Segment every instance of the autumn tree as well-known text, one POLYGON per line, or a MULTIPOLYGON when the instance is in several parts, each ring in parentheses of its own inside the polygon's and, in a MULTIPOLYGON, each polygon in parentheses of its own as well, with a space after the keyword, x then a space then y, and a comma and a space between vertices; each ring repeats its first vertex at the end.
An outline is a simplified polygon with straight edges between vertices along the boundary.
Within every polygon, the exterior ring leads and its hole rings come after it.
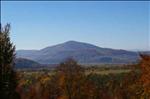
POLYGON ((19 97, 16 92, 15 89, 17 85, 16 78, 16 74, 13 68, 14 67, 15 51, 15 47, 11 41, 10 40, 9 34, 10 32, 10 26, 8 23, 5 27, 0 26, 0 99, 18 99, 19 97))
POLYGON ((143 91, 142 95, 143 99, 149 99, 150 97, 150 55, 141 55, 143 54, 140 55, 142 59, 141 60, 140 65, 141 71, 141 75, 140 82, 141 82, 143 87, 143 91))
POLYGON ((132 68, 131 72, 127 74, 122 84, 121 84, 122 86, 120 90, 119 91, 120 94, 123 99, 127 99, 125 98, 132 99, 150 99, 150 57, 149 55, 141 54, 140 53, 141 60, 136 64, 132 66, 135 68, 132 68))
POLYGON ((59 78, 59 85, 61 88, 63 93, 63 97, 65 97, 67 99, 83 99, 81 98, 82 90, 81 92, 83 83, 84 69, 79 65, 78 65, 76 61, 72 59, 69 59, 64 62, 59 65, 61 66, 58 66, 57 70, 57 74, 56 74, 59 78))

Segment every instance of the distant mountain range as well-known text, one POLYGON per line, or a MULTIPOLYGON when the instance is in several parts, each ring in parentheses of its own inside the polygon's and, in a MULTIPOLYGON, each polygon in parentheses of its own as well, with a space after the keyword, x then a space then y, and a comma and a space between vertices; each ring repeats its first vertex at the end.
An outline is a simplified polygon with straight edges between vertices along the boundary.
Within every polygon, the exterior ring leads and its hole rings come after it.
POLYGON ((121 49, 117 50, 118 49, 103 48, 90 44, 81 42, 73 41, 70 41, 56 45, 47 47, 43 49, 39 50, 18 50, 17 53, 17 58, 23 58, 27 59, 32 60, 41 64, 57 64, 67 59, 68 58, 72 58, 79 62, 79 63, 86 64, 95 64, 106 63, 115 64, 132 63, 137 62, 139 58, 139 56, 137 52, 122 50, 121 49))

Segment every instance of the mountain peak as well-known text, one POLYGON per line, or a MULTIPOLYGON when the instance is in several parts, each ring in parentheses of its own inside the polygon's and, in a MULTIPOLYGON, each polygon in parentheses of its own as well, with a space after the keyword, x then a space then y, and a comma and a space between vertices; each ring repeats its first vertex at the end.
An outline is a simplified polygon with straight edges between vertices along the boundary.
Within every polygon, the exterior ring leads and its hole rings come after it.
MULTIPOLYGON (((91 49, 92 48, 92 49, 98 48, 97 46, 90 44, 89 43, 79 42, 79 41, 73 41, 72 39, 71 41, 68 41, 61 44, 61 47, 63 47, 64 49, 68 49, 69 50, 70 49, 70 50, 83 50, 84 49, 85 50, 85 49, 91 49)), ((100 47, 99 48, 100 48, 100 47)))
POLYGON ((71 40, 63 43, 67 44, 71 44, 80 43, 82 42, 71 40))

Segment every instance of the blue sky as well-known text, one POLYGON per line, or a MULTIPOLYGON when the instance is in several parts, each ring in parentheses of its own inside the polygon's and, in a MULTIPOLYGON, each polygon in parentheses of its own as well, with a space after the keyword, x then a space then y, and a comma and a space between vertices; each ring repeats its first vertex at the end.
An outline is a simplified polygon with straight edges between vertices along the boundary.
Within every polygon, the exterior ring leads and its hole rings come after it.
POLYGON ((11 33, 11 39, 16 45, 16 49, 40 49, 45 47, 72 40, 90 43, 98 46, 103 47, 119 49, 126 49, 130 50, 135 49, 146 50, 150 49, 150 31, 149 26, 150 21, 149 17, 150 9, 150 2, 146 1, 140 2, 133 1, 135 2, 128 1, 130 2, 121 1, 119 2, 111 1, 113 2, 108 1, 104 2, 105 1, 57 1, 53 2, 43 1, 45 2, 39 1, 20 1, 22 2, 16 1, 3 1, 1 4, 1 18, 2 24, 11 23, 12 28, 11 33))

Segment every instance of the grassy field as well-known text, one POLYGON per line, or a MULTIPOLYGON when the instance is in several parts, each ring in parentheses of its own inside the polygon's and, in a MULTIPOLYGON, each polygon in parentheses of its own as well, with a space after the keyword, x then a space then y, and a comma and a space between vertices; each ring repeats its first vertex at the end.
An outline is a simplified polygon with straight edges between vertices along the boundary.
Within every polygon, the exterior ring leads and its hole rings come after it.
POLYGON ((85 72, 87 75, 93 73, 103 75, 114 74, 118 73, 116 74, 121 73, 128 73, 132 70, 130 69, 121 69, 115 70, 111 69, 113 70, 109 69, 111 70, 86 70, 86 72, 85 72))
MULTIPOLYGON (((85 73, 86 75, 93 74, 105 75, 112 74, 126 73, 128 73, 132 70, 130 69, 119 69, 121 68, 117 69, 113 69, 109 68, 111 69, 85 69, 85 73)), ((20 71, 20 73, 28 76, 33 75, 38 75, 43 74, 54 75, 55 73, 55 71, 53 70, 49 71, 49 70, 45 71, 20 71)))

